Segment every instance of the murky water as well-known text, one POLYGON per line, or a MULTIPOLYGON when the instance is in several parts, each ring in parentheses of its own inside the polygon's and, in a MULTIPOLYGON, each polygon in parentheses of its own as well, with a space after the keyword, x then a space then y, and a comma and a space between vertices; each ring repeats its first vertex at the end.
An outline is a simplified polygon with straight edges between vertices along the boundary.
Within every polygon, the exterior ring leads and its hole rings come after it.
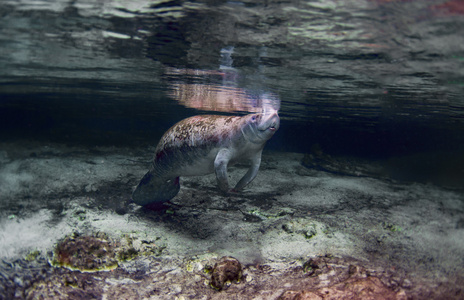
MULTIPOLYGON (((235 75, 227 80, 250 94, 273 92, 282 100, 280 115, 289 125, 311 133, 304 137, 314 142, 326 135, 337 134, 338 128, 365 134, 368 144, 374 142, 373 136, 387 135, 382 145, 395 142, 427 143, 431 136, 421 137, 420 130, 431 130, 438 140, 430 143, 446 142, 439 137, 443 131, 458 139, 457 131, 463 128, 464 107, 463 98, 464 42, 463 9, 460 1, 199 1, 129 1, 1 1, 1 50, 0 67, 3 128, 16 129, 25 134, 31 130, 47 135, 60 134, 73 136, 75 127, 86 129, 96 135, 107 136, 113 131, 120 131, 135 138, 159 126, 160 118, 169 123, 184 116, 214 110, 213 104, 203 104, 200 111, 185 110, 186 102, 171 96, 173 90, 182 89, 183 84, 224 88, 224 78, 221 72, 221 48, 234 47, 230 63, 235 75), (202 71, 204 75, 196 75, 193 71, 202 71)), ((305 151, 296 144, 292 143, 292 150, 305 151)))
POLYGON ((464 18, 462 1, 380 1, 157 1, 2 1, 0 25, 0 94, 1 134, 4 139, 31 138, 93 144, 155 144, 163 132, 179 119, 199 113, 254 111, 261 100, 269 96, 279 102, 282 127, 269 144, 268 148, 287 151, 308 152, 316 143, 327 153, 383 158, 430 153, 443 158, 450 154, 454 159, 464 150, 464 18))
MULTIPOLYGON (((464 6, 463 0, 330 0, 204 1, 30 0, 4 0, 0 2, 0 228, 2 264, 0 268, 0 298, 41 295, 41 284, 66 295, 99 295, 108 291, 104 278, 133 278, 133 291, 126 296, 158 293, 168 295, 203 295, 221 296, 207 286, 200 287, 183 264, 199 253, 222 253, 238 255, 256 265, 255 277, 231 288, 231 297, 245 287, 251 296, 259 288, 260 263, 282 261, 294 268, 304 256, 322 256, 328 272, 332 253, 371 262, 379 279, 404 269, 406 279, 388 281, 388 291, 407 290, 410 297, 440 299, 447 295, 462 295, 462 260, 464 161, 464 6), (279 108, 280 128, 267 144, 262 166, 254 186, 244 193, 225 197, 217 192, 214 177, 182 178, 182 188, 168 212, 150 212, 128 202, 132 190, 146 171, 152 151, 162 134, 177 121, 196 114, 241 114, 260 111, 265 107, 279 108), (99 272, 100 279, 88 280, 86 275, 48 265, 53 245, 73 231, 85 234, 101 232, 127 235, 141 245, 157 245, 167 249, 160 258, 150 255, 121 266, 114 273, 99 272), (181 280, 166 281, 160 265, 180 270, 181 280), (308 235, 307 225, 317 232, 317 240, 308 235), (175 284, 184 286, 184 294, 172 291, 175 284), (70 276, 62 286, 57 283, 64 273, 70 276)), ((273 265, 285 280, 295 271, 273 265)), ((116 299, 128 286, 125 280, 115 291, 116 299)), ((206 273, 199 269, 196 275, 203 281, 206 273)), ((303 283, 309 277, 299 271, 303 283)), ((273 292, 279 284, 266 287, 273 292)), ((239 172, 230 172, 235 181, 239 172)))

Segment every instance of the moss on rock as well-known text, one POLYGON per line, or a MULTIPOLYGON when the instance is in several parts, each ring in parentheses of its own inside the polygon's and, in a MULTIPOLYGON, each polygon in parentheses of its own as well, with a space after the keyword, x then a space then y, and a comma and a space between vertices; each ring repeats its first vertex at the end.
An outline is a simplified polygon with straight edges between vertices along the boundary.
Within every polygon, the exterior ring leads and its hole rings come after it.
POLYGON ((131 260, 141 255, 153 255, 160 256, 165 247, 156 246, 153 242, 141 241, 136 248, 133 244, 133 239, 125 234, 121 240, 110 238, 106 233, 99 233, 91 235, 81 235, 75 233, 66 237, 56 244, 50 264, 56 267, 63 267, 72 270, 78 270, 82 272, 93 272, 105 270, 111 270, 118 267, 119 262, 131 260))

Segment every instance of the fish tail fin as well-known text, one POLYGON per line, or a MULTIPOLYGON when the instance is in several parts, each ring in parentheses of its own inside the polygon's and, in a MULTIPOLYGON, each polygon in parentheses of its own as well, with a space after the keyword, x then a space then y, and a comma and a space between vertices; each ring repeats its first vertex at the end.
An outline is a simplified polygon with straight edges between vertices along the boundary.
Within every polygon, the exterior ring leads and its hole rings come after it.
POLYGON ((134 191, 132 195, 132 200, 137 204, 142 206, 146 206, 155 203, 160 203, 165 202, 170 200, 177 195, 180 189, 179 177, 174 178, 170 179, 162 178, 155 176, 149 170, 144 176, 134 191))

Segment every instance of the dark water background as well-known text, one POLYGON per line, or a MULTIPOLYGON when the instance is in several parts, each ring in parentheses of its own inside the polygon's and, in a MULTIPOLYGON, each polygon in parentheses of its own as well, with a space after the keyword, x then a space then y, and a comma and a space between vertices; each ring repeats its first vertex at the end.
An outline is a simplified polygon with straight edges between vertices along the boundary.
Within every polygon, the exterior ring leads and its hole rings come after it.
POLYGON ((281 99, 281 128, 268 145, 268 149, 306 153, 316 144, 328 154, 388 159, 400 157, 414 157, 414 165, 431 165, 421 171, 433 174, 439 170, 459 183, 464 176, 464 0, 418 1, 290 1, 110 1, 32 1, 2 0, 0 5, 0 138, 4 141, 31 139, 89 145, 127 145, 144 147, 155 144, 164 131, 179 120, 192 115, 214 111, 213 107, 189 105, 188 94, 181 99, 173 98, 173 90, 182 90, 185 85, 222 87, 225 79, 220 70, 222 49, 233 47, 231 66, 234 76, 228 79, 238 89, 247 91, 248 95, 271 92, 281 99))

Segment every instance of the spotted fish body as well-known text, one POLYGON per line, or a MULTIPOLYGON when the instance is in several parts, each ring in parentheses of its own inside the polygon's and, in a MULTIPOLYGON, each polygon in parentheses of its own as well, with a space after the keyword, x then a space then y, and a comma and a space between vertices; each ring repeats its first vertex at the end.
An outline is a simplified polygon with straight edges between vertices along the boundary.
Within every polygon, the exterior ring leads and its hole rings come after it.
POLYGON ((140 205, 149 205, 168 201, 176 195, 180 189, 179 176, 185 176, 206 175, 215 172, 219 188, 225 192, 229 191, 227 172, 227 167, 236 163, 250 161, 251 165, 250 169, 236 185, 234 190, 238 191, 242 189, 254 179, 257 174, 260 164, 262 151, 267 140, 271 138, 279 127, 280 121, 276 110, 269 110, 260 114, 247 115, 242 117, 235 116, 202 115, 188 118, 179 122, 169 129, 162 137, 156 148, 152 166, 142 179, 132 196, 133 201, 140 205))

